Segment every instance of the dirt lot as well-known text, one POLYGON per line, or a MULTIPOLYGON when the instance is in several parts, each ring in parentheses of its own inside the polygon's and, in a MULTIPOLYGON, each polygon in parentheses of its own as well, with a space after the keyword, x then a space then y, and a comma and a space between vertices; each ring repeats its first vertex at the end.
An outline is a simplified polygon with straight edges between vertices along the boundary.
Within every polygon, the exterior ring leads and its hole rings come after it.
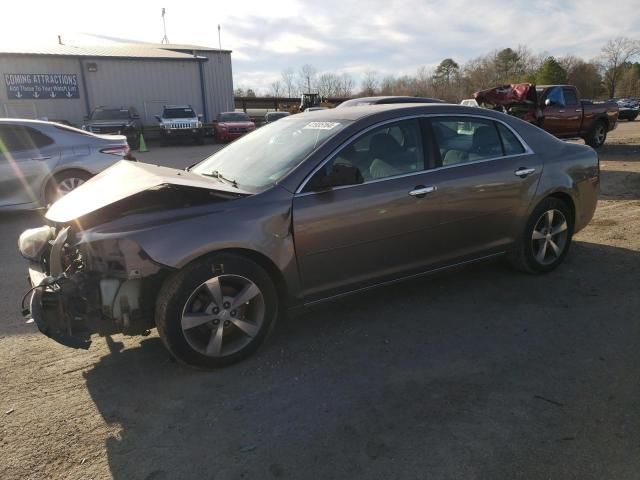
POLYGON ((194 372, 171 362, 157 337, 97 339, 89 352, 68 350, 37 334, 20 320, 17 303, 25 289, 25 267, 14 248, 20 229, 39 223, 37 214, 3 215, 0 219, 0 479, 137 479, 394 478, 437 479, 637 479, 640 471, 640 321, 640 122, 622 123, 602 150, 602 198, 592 225, 578 234, 565 265, 551 275, 536 277, 516 273, 496 262, 383 289, 309 311, 301 317, 280 322, 270 341, 257 355, 240 365, 210 373, 194 372))

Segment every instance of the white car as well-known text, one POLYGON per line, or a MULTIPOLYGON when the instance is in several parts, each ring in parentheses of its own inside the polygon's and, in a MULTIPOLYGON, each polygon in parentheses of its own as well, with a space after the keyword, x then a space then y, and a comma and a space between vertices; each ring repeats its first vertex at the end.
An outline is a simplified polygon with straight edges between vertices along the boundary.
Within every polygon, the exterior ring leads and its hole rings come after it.
POLYGON ((59 198, 80 185, 93 176, 128 156, 129 146, 124 135, 99 135, 57 123, 23 119, 10 119, 2 118, 0 122, 0 210, 20 210, 44 207, 53 203, 59 198))

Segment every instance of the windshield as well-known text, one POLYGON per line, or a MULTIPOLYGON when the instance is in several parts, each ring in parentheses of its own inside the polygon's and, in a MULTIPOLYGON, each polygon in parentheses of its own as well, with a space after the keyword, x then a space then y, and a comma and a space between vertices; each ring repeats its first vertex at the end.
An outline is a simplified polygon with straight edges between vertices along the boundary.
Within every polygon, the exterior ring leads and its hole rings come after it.
POLYGON ((351 123, 343 120, 335 121, 315 122, 294 116, 283 118, 277 122, 271 123, 241 138, 193 167, 192 171, 199 174, 215 176, 231 182, 237 182, 238 187, 250 191, 261 191, 274 184, 294 168, 309 154, 320 145, 351 123))
POLYGON ((191 108, 170 108, 164 110, 163 117, 168 119, 183 118, 187 118, 196 117, 195 111, 191 108))
POLYGON ((93 120, 128 120, 130 117, 128 109, 102 109, 100 110, 95 110, 90 118, 93 120))
POLYGON ((247 114, 243 113, 237 113, 231 112, 229 113, 221 113, 219 116, 219 121, 222 122, 237 122, 250 121, 250 119, 247 114))

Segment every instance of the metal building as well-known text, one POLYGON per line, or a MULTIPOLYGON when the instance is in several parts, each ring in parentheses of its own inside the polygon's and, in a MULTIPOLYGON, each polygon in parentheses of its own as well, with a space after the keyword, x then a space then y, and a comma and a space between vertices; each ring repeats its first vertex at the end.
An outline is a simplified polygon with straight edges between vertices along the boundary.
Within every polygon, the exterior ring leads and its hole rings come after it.
POLYGON ((154 115, 159 114, 164 104, 189 104, 208 121, 212 121, 219 112, 234 110, 233 86, 230 51, 191 45, 132 43, 103 47, 82 47, 59 45, 36 49, 1 49, 0 54, 0 76, 4 84, 0 89, 0 117, 45 118, 52 120, 64 120, 80 126, 84 118, 97 106, 136 107, 145 125, 157 125, 154 115))

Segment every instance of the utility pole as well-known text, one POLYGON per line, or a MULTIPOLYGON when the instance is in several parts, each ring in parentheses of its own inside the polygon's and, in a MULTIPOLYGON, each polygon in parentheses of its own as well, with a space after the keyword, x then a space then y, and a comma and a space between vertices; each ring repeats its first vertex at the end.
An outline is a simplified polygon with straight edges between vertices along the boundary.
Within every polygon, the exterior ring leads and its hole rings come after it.
POLYGON ((166 13, 166 10, 163 6, 162 11, 162 17, 163 25, 164 35, 161 41, 161 44, 168 44, 170 43, 168 37, 167 38, 166 25, 165 17, 166 13))
POLYGON ((218 26, 218 30, 219 44, 219 48, 221 51, 221 27, 219 23, 218 26))

